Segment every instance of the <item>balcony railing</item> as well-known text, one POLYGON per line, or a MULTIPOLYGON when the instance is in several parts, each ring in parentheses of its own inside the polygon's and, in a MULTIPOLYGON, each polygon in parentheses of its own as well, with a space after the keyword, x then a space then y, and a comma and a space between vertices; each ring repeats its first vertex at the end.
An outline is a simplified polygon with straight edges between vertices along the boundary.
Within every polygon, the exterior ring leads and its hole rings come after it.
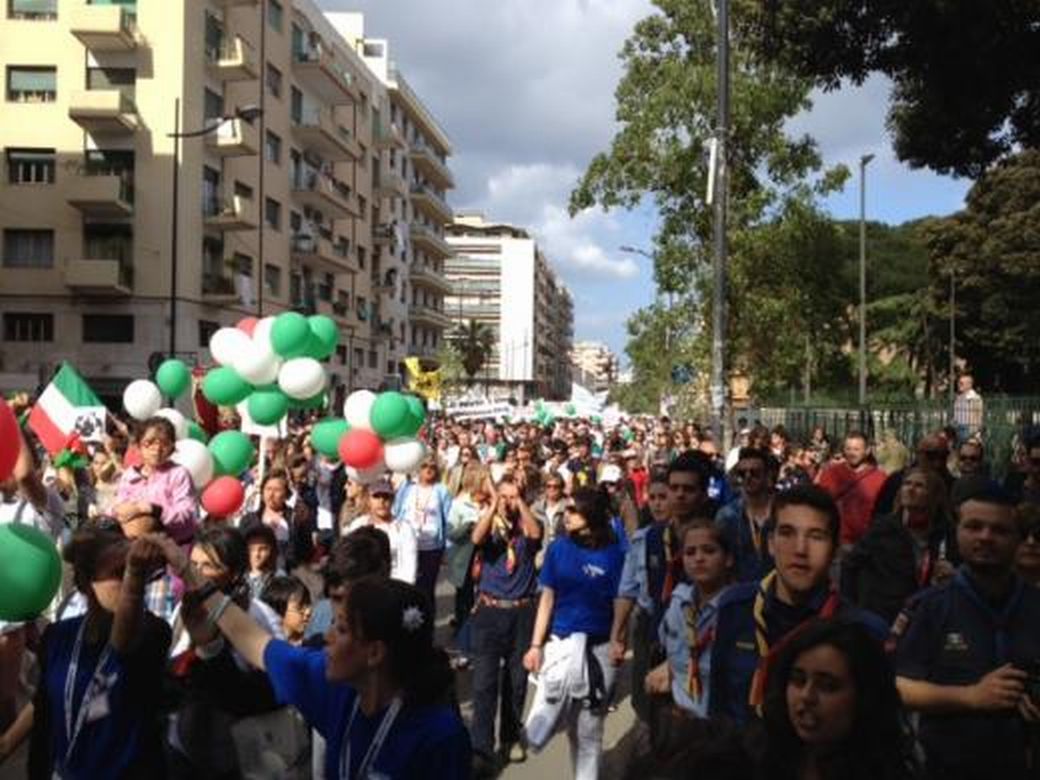
POLYGON ((202 276, 202 292, 204 295, 223 296, 236 296, 237 292, 234 279, 223 274, 213 273, 204 273, 202 276))

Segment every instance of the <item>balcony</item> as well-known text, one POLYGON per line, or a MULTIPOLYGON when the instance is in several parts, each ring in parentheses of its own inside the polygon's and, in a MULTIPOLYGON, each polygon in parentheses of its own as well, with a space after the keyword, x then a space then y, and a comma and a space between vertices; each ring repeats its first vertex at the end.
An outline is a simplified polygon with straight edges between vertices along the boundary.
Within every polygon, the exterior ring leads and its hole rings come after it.
POLYGON ((115 174, 94 174, 87 172, 70 178, 67 199, 70 205, 82 212, 84 216, 96 218, 124 218, 133 215, 133 172, 115 174))
POLYGON ((136 26, 133 13, 120 5, 99 5, 80 5, 74 8, 71 16, 70 31, 89 51, 132 51, 137 47, 136 26))
POLYGON ((410 200, 414 208, 419 209, 437 222, 447 224, 453 221, 453 212, 443 197, 430 186, 421 184, 413 184, 410 191, 410 200))
POLYGON ((324 236, 299 233, 293 235, 291 239, 291 255, 292 259, 319 272, 337 274, 358 272, 358 267, 351 257, 348 245, 344 242, 336 244, 324 236))
POLYGON ((438 348, 430 345, 412 345, 408 350, 408 355, 411 357, 417 357, 432 360, 436 359, 438 356, 438 348))
POLYGON ((254 49, 250 43, 240 36, 236 35, 222 41, 219 47, 207 52, 208 64, 210 70, 215 77, 223 81, 247 81, 257 79, 259 72, 254 49))
POLYGON ((234 279, 222 273, 204 272, 202 276, 201 293, 204 301, 215 303, 236 303, 239 299, 234 279))
POLYGON ((388 224, 385 223, 374 226, 372 233, 372 238, 374 246, 392 246, 396 244, 397 238, 397 233, 393 224, 388 224))
POLYGON ((330 176, 321 174, 316 171, 305 171, 295 176, 293 182, 293 193, 302 204, 310 207, 333 219, 342 219, 361 216, 356 198, 347 186, 330 176))
POLYGON ((390 199, 407 197, 409 191, 407 184, 401 176, 392 171, 385 170, 378 173, 373 184, 375 193, 377 197, 386 198, 390 199))
POLYGON ((68 112, 71 119, 76 122, 87 132, 94 135, 107 135, 132 133, 138 129, 137 111, 132 99, 118 89, 76 91, 71 94, 68 112))
POLYGON ((133 291, 133 266, 117 259, 77 259, 68 261, 65 273, 65 285, 82 295, 129 296, 133 291))
POLYGON ((335 161, 359 161, 362 156, 361 147, 355 136, 336 121, 331 110, 324 108, 304 112, 298 121, 294 121, 293 129, 303 147, 313 151, 326 160, 335 161))
POLYGON ((435 233, 432 229, 419 223, 411 223, 410 228, 410 238, 414 245, 430 254, 445 258, 453 256, 454 251, 444 238, 435 233))
POLYGON ((339 301, 332 303, 331 308, 333 317, 340 320, 347 320, 349 317, 349 306, 346 302, 339 301))
MULTIPOLYGON (((257 154, 258 142, 258 132, 256 128, 239 118, 230 118, 224 120, 218 125, 216 130, 206 135, 206 143, 208 148, 217 155, 223 157, 232 157, 251 156, 257 154)), ((215 121, 211 117, 208 122, 215 121)))
POLYGON ((406 140, 396 123, 388 122, 382 118, 373 124, 373 144, 377 149, 384 150, 395 148, 404 150, 406 147, 406 140))
POLYGON ((236 195, 223 199, 215 197, 203 199, 203 214, 206 227, 214 228, 224 231, 249 231, 256 230, 258 223, 255 203, 251 199, 236 195))
POLYGON ((409 279, 413 285, 425 287, 449 295, 453 293, 453 284, 442 275, 430 268, 417 263, 409 269, 409 279))
POLYGON ((430 306, 418 304, 411 304, 409 307, 409 317, 412 322, 418 324, 422 324, 436 328, 445 328, 450 326, 452 320, 446 314, 430 306))
POLYGON ((293 67, 298 81, 305 87, 316 94, 322 102, 332 105, 350 104, 358 101, 360 96, 353 74, 338 64, 332 52, 321 46, 309 46, 293 50, 293 67))
POLYGON ((454 178, 447 166, 432 150, 424 146, 417 146, 410 149, 410 157, 415 168, 437 185, 444 189, 450 189, 454 187, 454 178))

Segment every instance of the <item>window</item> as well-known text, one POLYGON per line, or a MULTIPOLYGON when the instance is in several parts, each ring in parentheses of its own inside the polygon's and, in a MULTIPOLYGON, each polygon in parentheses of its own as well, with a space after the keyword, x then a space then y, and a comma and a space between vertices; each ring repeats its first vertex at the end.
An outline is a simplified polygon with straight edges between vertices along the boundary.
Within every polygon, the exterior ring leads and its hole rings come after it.
POLYGON ((234 184, 234 195, 240 198, 252 200, 254 193, 254 191, 252 187, 240 181, 236 180, 234 184))
POLYGON ((223 96, 207 88, 204 91, 204 120, 210 120, 219 119, 224 116, 224 101, 223 96))
POLYGON ((54 183, 55 165, 55 149, 8 148, 6 153, 8 166, 8 183, 13 184, 54 183))
POLYGON ((364 365, 365 353, 363 349, 359 348, 355 348, 353 354, 353 366, 355 370, 356 370, 364 365))
POLYGON ((278 135, 268 130, 266 131, 265 154, 265 159, 269 162, 281 165, 282 145, 282 140, 278 135))
POLYGON ((270 63, 266 63, 266 84, 269 93, 276 97, 281 97, 282 91, 282 75, 281 71, 270 63))
POLYGON ((282 271, 281 268, 273 264, 265 264, 264 271, 264 277, 265 289, 270 295, 281 296, 282 271))
POLYGON ((198 338, 199 342, 198 346, 201 348, 207 348, 212 337, 215 332, 220 329, 220 323, 206 320, 198 320, 198 338))
POLYGON ((340 364, 345 366, 347 362, 347 348, 344 346, 336 346, 336 354, 340 364))
POLYGON ((136 70, 132 68, 109 68, 87 67, 87 89, 92 90, 117 90, 132 101, 135 97, 136 70))
POLYGON ((54 260, 54 231, 47 229, 5 229, 3 237, 3 266, 10 268, 52 268, 54 260))
POLYGON ((367 319, 368 313, 368 306, 366 298, 362 296, 355 296, 358 318, 363 321, 367 319))
POLYGON ((302 216, 299 212, 292 210, 290 213, 289 223, 290 227, 290 232, 294 234, 301 232, 302 222, 302 216))
POLYGON ((365 248, 359 246, 357 249, 357 257, 360 270, 365 270, 366 266, 366 252, 365 248))
POLYGON ((20 20, 33 20, 37 21, 48 20, 55 20, 57 16, 57 10, 58 0, 8 0, 8 18, 20 20))
POLYGON ((378 365, 378 356, 377 351, 371 349, 368 353, 368 367, 371 369, 376 369, 378 365))
POLYGON ((334 279, 334 275, 330 273, 325 273, 321 282, 317 288, 317 296, 320 301, 331 302, 333 295, 334 279))
POLYGON ((6 341, 34 342, 39 341, 53 341, 53 314, 46 314, 19 312, 6 312, 3 318, 3 336, 6 341))
POLYGON ((236 274, 252 278, 253 274, 253 260, 250 256, 236 252, 233 257, 233 266, 236 274))
POLYGON ((116 260, 124 267, 132 267, 133 255, 133 229, 131 224, 117 223, 108 224, 100 223, 86 223, 84 227, 83 237, 84 251, 86 258, 116 260))
POLYGON ((291 85, 290 94, 290 114, 292 122, 296 124, 302 123, 303 113, 303 93, 296 87, 291 85))
POLYGON ((268 0, 267 5, 267 21, 269 26, 280 33, 283 29, 284 11, 282 4, 276 0, 268 0))
POLYGON ((129 315, 92 314, 82 316, 83 343, 134 343, 134 315, 129 315))
POLYGON ((275 230, 281 231, 281 203, 269 197, 265 199, 265 220, 268 226, 275 230))
POLYGON ((359 209, 361 216, 361 221, 365 221, 368 208, 367 201, 362 195, 358 195, 358 199, 359 209))
POLYGON ((11 102, 31 103, 44 102, 53 102, 56 98, 56 67, 7 66, 7 100, 11 102))
POLYGON ((217 215, 223 207, 223 197, 221 189, 220 172, 208 166, 204 166, 202 183, 203 209, 203 214, 208 217, 217 215))

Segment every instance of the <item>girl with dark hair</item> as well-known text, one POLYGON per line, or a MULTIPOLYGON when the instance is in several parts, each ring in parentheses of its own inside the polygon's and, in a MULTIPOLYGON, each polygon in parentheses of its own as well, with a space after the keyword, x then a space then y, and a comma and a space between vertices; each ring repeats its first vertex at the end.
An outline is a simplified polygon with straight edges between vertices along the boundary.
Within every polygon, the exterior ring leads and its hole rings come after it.
POLYGON ((160 521, 166 532, 175 540, 183 544, 191 543, 198 521, 198 508, 195 490, 188 470, 170 460, 175 448, 176 434, 172 422, 162 417, 152 417, 142 423, 137 439, 141 463, 125 469, 120 480, 111 514, 123 525, 145 515, 150 515, 160 521))
POLYGON ((316 530, 313 513, 307 503, 301 500, 292 490, 292 485, 288 472, 276 469, 267 473, 261 484, 261 501, 258 509, 243 516, 239 525, 240 530, 247 535, 252 529, 263 525, 272 529, 278 544, 278 565, 283 571, 290 572, 298 565, 310 561, 313 556, 316 530))
POLYGON ((171 631, 163 621, 144 611, 143 592, 148 576, 166 564, 162 549, 152 537, 128 542, 119 532, 84 529, 75 533, 64 549, 64 558, 73 568, 75 585, 87 599, 87 614, 52 624, 44 631, 39 652, 40 682, 35 695, 28 776, 35 780, 111 777, 115 778, 166 777, 159 718, 163 669, 171 631))
POLYGON ((893 671, 881 647, 861 625, 832 619, 817 619, 795 632, 788 640, 770 671, 764 709, 765 747, 759 763, 761 780, 901 780, 916 777, 893 671))
POLYGON ((539 749, 547 742, 558 723, 566 724, 575 776, 579 780, 598 778, 602 749, 603 725, 616 670, 608 656, 614 602, 624 562, 624 553, 611 526, 610 500, 605 492, 592 488, 578 488, 566 508, 565 523, 566 536, 556 538, 547 551, 539 579, 542 589, 530 647, 524 658, 525 669, 539 675, 539 688, 527 725, 527 736, 532 746, 539 749), (550 704, 541 712, 548 699, 546 693, 557 678, 568 689, 574 681, 568 672, 574 666, 565 660, 577 653, 584 654, 589 695, 569 697, 560 712, 550 704))
POLYGON ((272 579, 263 592, 262 600, 280 616, 286 641, 297 646, 302 644, 312 611, 312 598, 309 590, 301 580, 294 576, 280 576, 272 579))
MULTIPOLYGON (((203 597, 203 607, 213 611, 221 632, 251 664, 266 670, 280 699, 296 707, 327 742, 325 773, 327 780, 366 778, 380 774, 393 780, 454 779, 469 778, 471 758, 467 732, 452 702, 453 676, 446 653, 433 645, 434 617, 430 604, 415 586, 393 580, 368 578, 351 583, 345 603, 338 608, 325 653, 318 653, 270 638, 243 610, 212 595, 203 597)), ((169 561, 194 591, 205 582, 192 570, 180 549, 169 543, 164 547, 169 561)))

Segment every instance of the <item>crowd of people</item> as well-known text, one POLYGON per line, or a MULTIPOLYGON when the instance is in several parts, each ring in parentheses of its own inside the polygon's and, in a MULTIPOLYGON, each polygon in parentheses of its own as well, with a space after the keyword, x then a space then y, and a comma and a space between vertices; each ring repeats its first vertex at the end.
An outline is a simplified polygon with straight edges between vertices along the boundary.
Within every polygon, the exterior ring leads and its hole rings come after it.
POLYGON ((247 499, 235 517, 206 517, 187 471, 172 461, 176 431, 161 417, 128 427, 117 420, 80 461, 48 457, 25 431, 14 473, 0 487, 0 523, 30 524, 52 537, 65 562, 66 580, 50 608, 34 622, 0 624, 0 763, 21 751, 31 778, 489 778, 561 735, 569 744, 573 778, 836 778, 1040 778, 1040 438, 1026 438, 1004 481, 992 478, 984 432, 952 427, 916 441, 912 458, 882 458, 868 434, 852 431, 833 444, 822 428, 798 441, 781 427, 743 426, 725 443, 693 423, 634 417, 609 428, 588 420, 506 423, 429 417, 423 433, 428 453, 414 474, 357 475, 311 447, 308 418, 297 418, 285 440, 269 441, 243 480, 247 499), (603 731, 623 693, 630 693, 636 724, 609 756, 603 731))

